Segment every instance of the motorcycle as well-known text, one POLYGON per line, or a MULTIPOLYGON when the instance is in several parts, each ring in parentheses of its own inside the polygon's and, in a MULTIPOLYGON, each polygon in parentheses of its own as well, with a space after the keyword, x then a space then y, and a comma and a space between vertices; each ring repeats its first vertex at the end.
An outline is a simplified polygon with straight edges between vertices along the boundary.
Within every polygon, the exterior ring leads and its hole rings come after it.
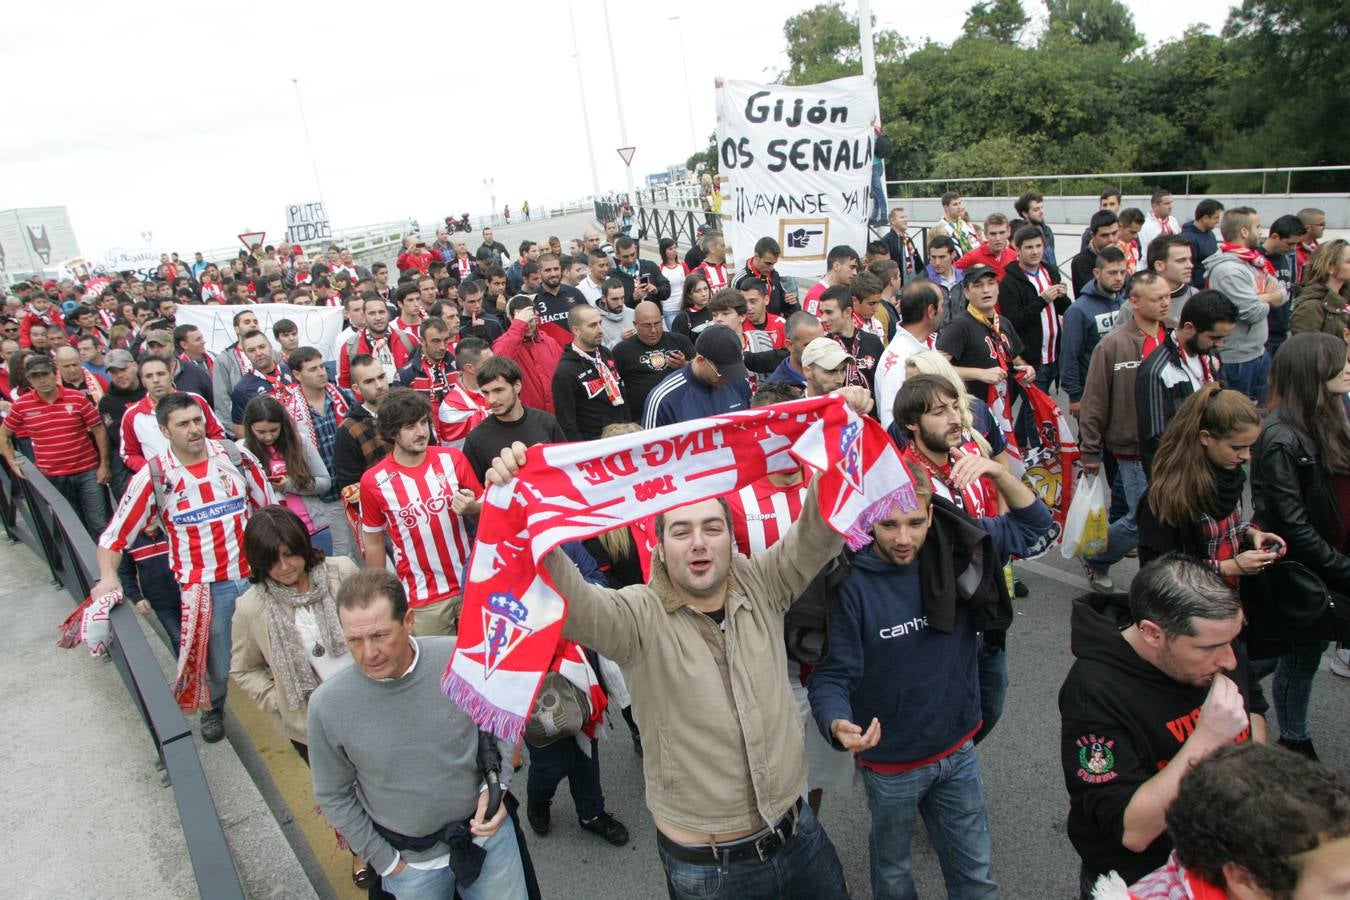
POLYGON ((458 221, 452 217, 446 217, 445 222, 448 229, 451 233, 460 232, 468 233, 473 231, 469 213, 465 212, 458 221))

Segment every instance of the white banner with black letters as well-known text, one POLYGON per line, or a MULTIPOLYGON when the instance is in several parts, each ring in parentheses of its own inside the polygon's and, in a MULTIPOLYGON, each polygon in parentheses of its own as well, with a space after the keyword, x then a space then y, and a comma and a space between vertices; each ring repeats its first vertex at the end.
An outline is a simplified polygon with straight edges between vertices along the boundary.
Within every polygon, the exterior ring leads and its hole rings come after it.
POLYGON ((215 355, 237 340, 233 324, 234 316, 244 310, 252 310, 257 316, 260 330, 272 340, 272 327, 278 320, 287 319, 296 323, 301 346, 313 346, 322 352, 326 360, 335 360, 337 348, 333 345, 343 328, 343 310, 336 307, 321 307, 292 304, 255 303, 244 305, 222 305, 212 304, 194 305, 180 304, 175 315, 176 325, 196 325, 205 337, 207 350, 215 355))
POLYGON ((846 243, 861 255, 866 246, 875 123, 878 119, 874 88, 866 77, 854 76, 813 85, 785 86, 738 80, 717 81, 717 141, 719 172, 730 180, 723 190, 722 205, 727 240, 733 259, 742 262, 752 257, 755 241, 766 236, 776 239, 783 251, 776 269, 782 274, 805 278, 822 277, 829 248, 846 243))

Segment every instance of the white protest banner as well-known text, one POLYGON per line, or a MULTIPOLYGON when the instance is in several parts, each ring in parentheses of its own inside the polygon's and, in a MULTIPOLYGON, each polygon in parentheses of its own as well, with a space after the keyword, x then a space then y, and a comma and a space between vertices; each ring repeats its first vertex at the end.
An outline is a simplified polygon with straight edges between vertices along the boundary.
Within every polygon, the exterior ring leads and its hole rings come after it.
POLYGON ((200 329, 205 337, 207 350, 215 355, 237 340, 233 324, 235 315, 246 309, 254 312, 258 318, 259 329, 272 340, 272 325, 283 318, 297 323, 300 346, 312 346, 323 352, 325 360, 337 360, 335 342, 343 327, 343 312, 340 308, 284 304, 257 303, 244 305, 219 305, 215 304, 193 305, 180 304, 175 315, 177 325, 193 325, 200 329))
POLYGON ((329 217, 322 202, 286 205, 287 244, 295 244, 330 239, 332 235, 329 217))
POLYGON ((717 143, 720 173, 730 180, 723 191, 722 214, 729 217, 725 237, 733 258, 744 261, 752 255, 754 243, 762 237, 773 237, 783 249, 776 270, 785 275, 808 278, 823 276, 828 249, 845 243, 862 254, 867 241, 876 100, 871 82, 857 75, 814 85, 788 86, 719 79, 717 83, 717 143))

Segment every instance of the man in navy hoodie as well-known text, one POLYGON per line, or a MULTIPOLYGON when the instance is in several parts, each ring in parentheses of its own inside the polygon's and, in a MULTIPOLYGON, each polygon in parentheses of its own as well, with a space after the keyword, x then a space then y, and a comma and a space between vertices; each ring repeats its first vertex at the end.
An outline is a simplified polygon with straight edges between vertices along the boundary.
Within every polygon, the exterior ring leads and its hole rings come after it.
POLYGON ((829 621, 829 655, 807 682, 812 712, 823 735, 858 756, 871 812, 871 883, 876 898, 916 898, 911 871, 911 837, 919 815, 923 816, 941 864, 948 895, 970 898, 998 897, 999 888, 989 875, 992 846, 974 738, 982 725, 978 660, 984 632, 1006 631, 1013 615, 1002 567, 1011 554, 1022 554, 1052 528, 1051 513, 1033 492, 998 462, 970 454, 955 462, 948 477, 960 487, 981 476, 993 480, 1010 509, 1000 517, 972 519, 934 493, 923 468, 905 463, 921 503, 914 512, 895 510, 872 526, 873 544, 857 554, 829 621))
POLYGON ((1117 247, 1111 246, 1100 250, 1090 278, 1077 299, 1070 305, 1063 318, 1060 360, 1060 383, 1070 400, 1070 414, 1077 416, 1092 353, 1100 340, 1115 327, 1120 308, 1125 298, 1126 263, 1124 253, 1117 247))

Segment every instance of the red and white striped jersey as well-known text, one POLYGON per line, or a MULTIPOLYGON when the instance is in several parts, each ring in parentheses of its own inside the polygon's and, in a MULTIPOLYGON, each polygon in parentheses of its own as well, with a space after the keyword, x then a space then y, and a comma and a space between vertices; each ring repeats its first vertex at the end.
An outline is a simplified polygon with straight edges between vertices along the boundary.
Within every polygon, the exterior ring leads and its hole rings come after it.
POLYGON ((480 497, 484 491, 462 451, 446 447, 430 447, 422 464, 412 469, 396 463, 392 453, 363 474, 360 483, 361 525, 367 533, 387 532, 394 550, 395 571, 407 590, 410 607, 421 607, 462 593, 460 578, 472 547, 466 521, 451 511, 451 499, 462 486, 480 497))
POLYGON ((437 412, 437 437, 441 444, 461 450, 468 433, 488 416, 487 402, 481 393, 470 390, 463 385, 460 373, 456 372, 449 375, 449 389, 437 412))
POLYGON ((760 552, 777 543, 800 514, 809 482, 805 477, 797 485, 777 486, 766 477, 725 496, 730 510, 734 538, 738 552, 747 556, 760 552))
POLYGON ((143 467, 132 479, 113 518, 99 539, 99 546, 121 553, 144 529, 152 515, 158 514, 170 547, 170 565, 179 584, 194 585, 248 577, 250 571, 243 550, 245 526, 253 510, 278 502, 256 458, 241 446, 242 466, 236 469, 224 448, 216 441, 207 441, 207 460, 186 467, 169 448, 157 457, 164 478, 160 491, 170 509, 158 511, 149 466, 143 467))

